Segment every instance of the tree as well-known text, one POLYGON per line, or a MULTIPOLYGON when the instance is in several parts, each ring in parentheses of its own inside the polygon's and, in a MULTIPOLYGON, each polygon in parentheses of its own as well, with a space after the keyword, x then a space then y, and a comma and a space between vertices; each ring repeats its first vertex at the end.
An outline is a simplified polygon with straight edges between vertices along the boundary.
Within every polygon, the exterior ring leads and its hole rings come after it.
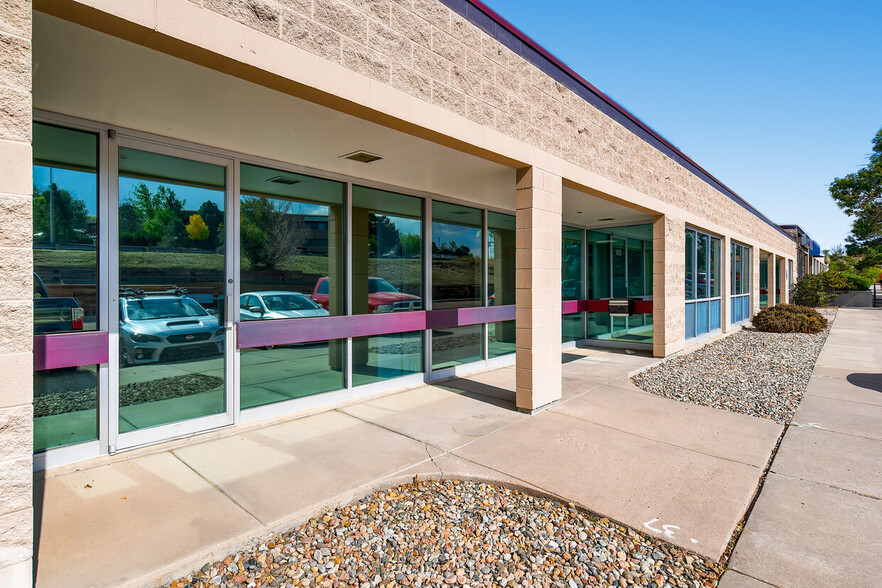
POLYGON ((209 236, 207 246, 212 249, 216 249, 221 243, 218 238, 219 232, 217 230, 223 226, 224 218, 224 214, 214 202, 210 201, 205 201, 199 206, 198 213, 209 229, 209 236))
POLYGON ((85 202, 79 199, 69 191, 65 189, 59 189, 53 183, 48 189, 42 190, 34 187, 33 210, 33 223, 34 241, 47 244, 53 240, 58 243, 94 243, 87 233, 88 214, 85 202), (52 204, 53 214, 50 214, 50 201, 52 204))
POLYGON ((380 257, 390 254, 400 254, 400 232, 394 224, 386 215, 371 213, 367 216, 369 225, 368 230, 368 253, 370 257, 380 257))
POLYGON ((203 241, 209 238, 210 234, 210 229, 199 214, 194 214, 189 217, 189 222, 185 228, 191 241, 203 241))
POLYGON ((291 214, 292 202, 269 198, 243 195, 241 203, 240 240, 241 254, 255 267, 271 268, 299 254, 299 247, 307 240, 308 230, 303 214, 291 214))
POLYGON ((848 253, 852 255, 882 250, 882 129, 879 129, 873 140, 873 152, 869 157, 869 162, 867 166, 842 178, 835 178, 829 189, 831 195, 841 209, 854 218, 851 235, 846 239, 848 246, 848 253))
POLYGON ((163 185, 157 187, 156 192, 152 192, 146 184, 141 183, 133 189, 126 202, 120 205, 120 230, 122 241, 126 244, 159 245, 163 247, 177 247, 186 243, 186 233, 183 221, 183 209, 185 202, 177 198, 173 190, 163 185))

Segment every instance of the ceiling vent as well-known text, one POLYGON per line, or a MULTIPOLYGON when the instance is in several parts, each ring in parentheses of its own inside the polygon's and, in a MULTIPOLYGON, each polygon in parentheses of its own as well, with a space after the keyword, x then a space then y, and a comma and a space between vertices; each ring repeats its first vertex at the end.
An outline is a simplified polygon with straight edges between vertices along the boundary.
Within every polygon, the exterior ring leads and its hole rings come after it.
POLYGON ((292 177, 284 176, 275 176, 266 180, 266 181, 286 185, 293 185, 297 184, 301 182, 301 180, 292 177))
POLYGON ((383 159, 382 156, 365 151, 359 150, 339 157, 363 163, 371 163, 383 159))

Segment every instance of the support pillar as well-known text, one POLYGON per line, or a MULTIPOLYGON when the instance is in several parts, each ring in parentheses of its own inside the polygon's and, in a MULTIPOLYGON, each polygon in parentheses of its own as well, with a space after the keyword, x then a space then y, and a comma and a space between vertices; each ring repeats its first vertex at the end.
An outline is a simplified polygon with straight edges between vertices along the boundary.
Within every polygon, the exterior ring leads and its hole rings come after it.
POLYGON ((519 411, 532 413, 558 401, 561 397, 561 260, 562 238, 562 178, 534 167, 517 170, 516 219, 516 402, 519 411))
POLYGON ((760 249, 755 246, 751 248, 751 281, 750 285, 751 307, 751 320, 760 310, 760 300, 759 296, 760 286, 760 249))
POLYGON ((721 288, 721 329, 723 333, 728 332, 731 328, 732 319, 731 315, 732 311, 732 306, 731 302, 732 294, 732 266, 731 239, 727 236, 721 237, 721 245, 722 249, 721 256, 722 275, 721 288))
POLYGON ((2 484, 0 503, 0 586, 14 588, 32 586, 33 522, 32 480, 33 476, 33 336, 32 203, 33 195, 32 158, 31 27, 32 15, 30 1, 4 2, 0 24, 3 58, 0 62, 0 83, 3 106, 0 116, 0 216, 4 220, 0 226, 0 311, 3 317, 3 334, 0 339, 0 465, 2 484))
POLYGON ((767 278, 767 307, 775 306, 775 294, 777 287, 775 272, 775 255, 770 253, 767 256, 766 260, 768 277, 767 278))
POLYGON ((685 347, 685 222, 668 216, 657 216, 653 223, 653 356, 664 357, 685 347))

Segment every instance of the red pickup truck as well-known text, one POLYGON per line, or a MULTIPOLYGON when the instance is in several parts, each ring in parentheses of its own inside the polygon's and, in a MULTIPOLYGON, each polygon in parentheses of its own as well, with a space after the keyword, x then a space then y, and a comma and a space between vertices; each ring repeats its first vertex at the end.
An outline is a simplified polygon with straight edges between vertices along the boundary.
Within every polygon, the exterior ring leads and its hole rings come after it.
MULTIPOLYGON (((384 279, 377 277, 368 277, 368 312, 373 313, 397 312, 417 310, 422 310, 422 301, 420 297, 398 291, 394 286, 384 279)), ((325 309, 329 310, 329 277, 322 277, 317 282, 310 298, 325 309)))

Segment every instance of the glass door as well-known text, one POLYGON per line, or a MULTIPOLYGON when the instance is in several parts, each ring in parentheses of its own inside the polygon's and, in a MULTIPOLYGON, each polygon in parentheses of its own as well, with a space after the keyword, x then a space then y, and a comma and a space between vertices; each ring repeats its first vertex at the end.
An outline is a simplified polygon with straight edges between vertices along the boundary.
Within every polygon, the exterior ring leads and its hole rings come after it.
POLYGON ((115 267, 111 267, 112 324, 116 326, 111 362, 116 364, 111 390, 112 423, 118 427, 118 448, 163 440, 231 423, 233 413, 228 388, 232 341, 232 314, 228 305, 233 282, 227 251, 228 204, 233 162, 188 151, 120 139, 117 151, 118 183, 117 220, 111 223, 111 241, 117 244, 115 267))

